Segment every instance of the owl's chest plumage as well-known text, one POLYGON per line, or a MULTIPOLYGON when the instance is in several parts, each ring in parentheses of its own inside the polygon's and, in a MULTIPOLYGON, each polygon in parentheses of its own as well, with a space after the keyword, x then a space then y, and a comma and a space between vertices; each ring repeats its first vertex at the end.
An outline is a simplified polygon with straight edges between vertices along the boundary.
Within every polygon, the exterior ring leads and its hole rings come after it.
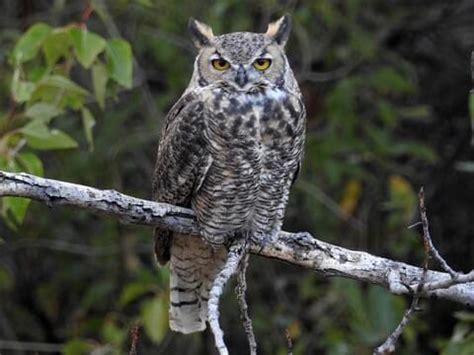
POLYGON ((203 99, 206 103, 204 117, 204 138, 209 155, 208 168, 204 178, 192 200, 192 204, 197 214, 199 222, 206 234, 211 235, 213 240, 218 236, 226 237, 231 231, 249 231, 253 233, 267 234, 280 228, 291 184, 299 164, 303 149, 304 129, 304 108, 299 97, 281 90, 268 89, 254 94, 221 91, 216 89, 203 93, 203 99))

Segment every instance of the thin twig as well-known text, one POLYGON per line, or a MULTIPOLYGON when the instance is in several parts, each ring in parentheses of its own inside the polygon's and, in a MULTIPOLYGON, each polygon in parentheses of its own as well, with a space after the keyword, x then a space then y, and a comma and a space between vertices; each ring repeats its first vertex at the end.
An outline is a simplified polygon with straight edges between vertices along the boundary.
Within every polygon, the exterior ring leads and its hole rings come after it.
POLYGON ((137 355, 137 346, 139 338, 139 330, 140 332, 139 324, 137 323, 135 323, 132 327, 130 332, 131 342, 129 353, 129 355, 137 355))
POLYGON ((410 306, 405 312, 402 319, 396 328, 389 336, 384 343, 375 349, 373 355, 383 355, 390 354, 394 353, 398 339, 409 322, 414 314, 418 306, 419 296, 415 296, 412 301, 410 306))
POLYGON ((446 289, 455 285, 464 284, 474 282, 474 270, 466 274, 462 273, 457 273, 456 276, 449 279, 447 279, 426 283, 423 288, 424 293, 435 290, 439 290, 446 289))
POLYGON ((416 222, 408 226, 407 229, 411 229, 417 226, 423 224, 421 223, 423 222, 419 221, 417 222, 416 222))
POLYGON ((222 269, 220 270, 215 279, 212 287, 209 293, 208 308, 208 317, 210 326, 214 336, 216 346, 220 355, 228 355, 229 353, 224 341, 224 334, 219 323, 219 303, 220 297, 227 282, 236 271, 242 258, 246 253, 246 242, 244 238, 239 238, 230 245, 226 262, 222 269))
POLYGON ((420 214, 423 227, 423 232, 424 240, 425 244, 427 244, 426 248, 428 248, 431 255, 440 265, 443 269, 450 274, 452 278, 456 278, 457 272, 453 270, 439 253, 433 244, 429 230, 429 225, 428 220, 426 214, 426 210, 424 198, 424 190, 423 186, 420 190, 419 194, 420 214))
POLYGON ((86 27, 86 23, 89 19, 94 9, 93 5, 92 5, 90 0, 86 0, 85 2, 85 6, 81 14, 80 25, 83 29, 84 28, 86 27))
POLYGON ((288 355, 293 355, 293 342, 290 334, 288 329, 285 330, 285 335, 287 343, 288 355))
POLYGON ((429 292, 435 290, 445 289, 458 284, 463 284, 474 281, 474 270, 466 274, 458 272, 452 269, 440 254, 432 241, 430 233, 428 220, 426 214, 426 210, 424 198, 424 190, 422 186, 419 193, 420 212, 423 228, 423 232, 425 248, 429 250, 429 254, 439 263, 443 270, 449 273, 450 277, 446 279, 428 282, 423 285, 423 292, 429 292))
POLYGON ((241 312, 241 319, 248 339, 250 351, 250 355, 257 355, 257 345, 255 336, 253 330, 252 322, 249 316, 248 311, 248 307, 245 296, 247 287, 246 276, 246 272, 248 264, 249 254, 245 251, 245 255, 242 259, 239 268, 237 280, 236 292, 240 310, 241 312))

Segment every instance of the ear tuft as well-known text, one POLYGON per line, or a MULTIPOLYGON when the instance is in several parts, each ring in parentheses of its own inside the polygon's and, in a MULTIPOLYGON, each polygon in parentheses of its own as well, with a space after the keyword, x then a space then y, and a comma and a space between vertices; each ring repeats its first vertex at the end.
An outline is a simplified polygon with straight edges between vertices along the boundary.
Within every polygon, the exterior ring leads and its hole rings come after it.
POLYGON ((209 46, 213 43, 214 35, 211 27, 204 23, 198 21, 193 18, 189 18, 188 28, 190 33, 194 44, 198 48, 209 46))
POLYGON ((289 15, 284 15, 276 21, 269 24, 265 35, 272 39, 279 45, 283 47, 286 43, 289 37, 291 29, 291 20, 289 15))

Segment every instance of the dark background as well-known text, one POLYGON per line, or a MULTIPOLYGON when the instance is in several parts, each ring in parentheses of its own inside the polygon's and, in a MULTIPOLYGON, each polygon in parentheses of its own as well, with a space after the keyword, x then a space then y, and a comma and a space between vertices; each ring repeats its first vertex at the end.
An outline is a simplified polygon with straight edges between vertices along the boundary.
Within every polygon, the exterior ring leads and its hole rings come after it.
MULTIPOLYGON (((474 266, 474 200, 472 135, 468 109, 469 92, 471 88, 470 55, 474 47, 474 1, 462 1, 245 1, 227 0, 219 1, 95 0, 96 10, 88 17, 87 28, 106 37, 123 37, 131 43, 135 60, 133 89, 119 91, 107 101, 105 112, 92 103, 89 107, 98 120, 94 132, 95 150, 89 152, 77 114, 68 111, 56 124, 80 142, 79 149, 40 153, 48 177, 110 189, 150 199, 152 172, 161 124, 170 106, 178 99, 190 78, 195 51, 185 30, 190 15, 210 24, 217 34, 239 30, 264 31, 268 22, 287 12, 293 16, 293 31, 286 51, 303 91, 308 113, 308 130, 304 167, 293 189, 284 229, 291 231, 308 231, 329 242, 418 265, 422 263, 423 253, 419 230, 406 228, 418 221, 417 192, 424 185, 433 240, 453 268, 467 272, 474 266)), ((108 217, 91 215, 87 212, 32 203, 23 225, 15 232, 2 223, 0 230, 0 340, 66 344, 67 353, 79 354, 101 349, 105 354, 127 352, 132 324, 140 324, 139 354, 210 354, 215 350, 210 332, 186 336, 167 331, 168 269, 156 267, 152 253, 151 228, 121 225, 108 217)), ((248 299, 261 354, 286 354, 285 328, 294 339, 294 354, 368 354, 393 330, 411 299, 393 296, 381 288, 343 279, 325 279, 307 270, 252 256, 250 263, 248 299)), ((423 301, 422 311, 403 333, 397 354, 474 354, 473 311, 443 300, 423 301)), ((29 26, 40 21, 56 27, 80 21, 86 1, 6 0, 0 2, 0 110, 8 111, 11 69, 6 61, 17 37, 29 26)), ((221 319, 231 353, 245 353, 247 346, 231 284, 222 300, 221 319)), ((86 87, 91 84, 82 70, 72 76, 86 87)), ((3 354, 20 353, 0 350, 3 354)))

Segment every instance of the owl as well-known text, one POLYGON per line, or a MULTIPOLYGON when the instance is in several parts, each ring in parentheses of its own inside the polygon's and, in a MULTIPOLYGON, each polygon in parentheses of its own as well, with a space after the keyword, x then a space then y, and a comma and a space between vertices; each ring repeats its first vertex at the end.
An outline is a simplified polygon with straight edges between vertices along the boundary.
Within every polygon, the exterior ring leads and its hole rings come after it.
POLYGON ((155 253, 160 264, 170 263, 170 328, 184 334, 205 330, 208 315, 207 302, 214 278, 225 262, 227 254, 226 246, 232 238, 243 237, 262 243, 280 231, 290 188, 298 173, 302 160, 305 129, 305 110, 302 97, 284 50, 290 31, 290 18, 285 16, 268 25, 266 33, 236 32, 215 36, 210 26, 190 18, 189 28, 193 42, 198 50, 190 83, 181 97, 168 113, 159 144, 153 182, 153 200, 194 209, 203 238, 189 236, 156 228, 155 233, 155 253))

